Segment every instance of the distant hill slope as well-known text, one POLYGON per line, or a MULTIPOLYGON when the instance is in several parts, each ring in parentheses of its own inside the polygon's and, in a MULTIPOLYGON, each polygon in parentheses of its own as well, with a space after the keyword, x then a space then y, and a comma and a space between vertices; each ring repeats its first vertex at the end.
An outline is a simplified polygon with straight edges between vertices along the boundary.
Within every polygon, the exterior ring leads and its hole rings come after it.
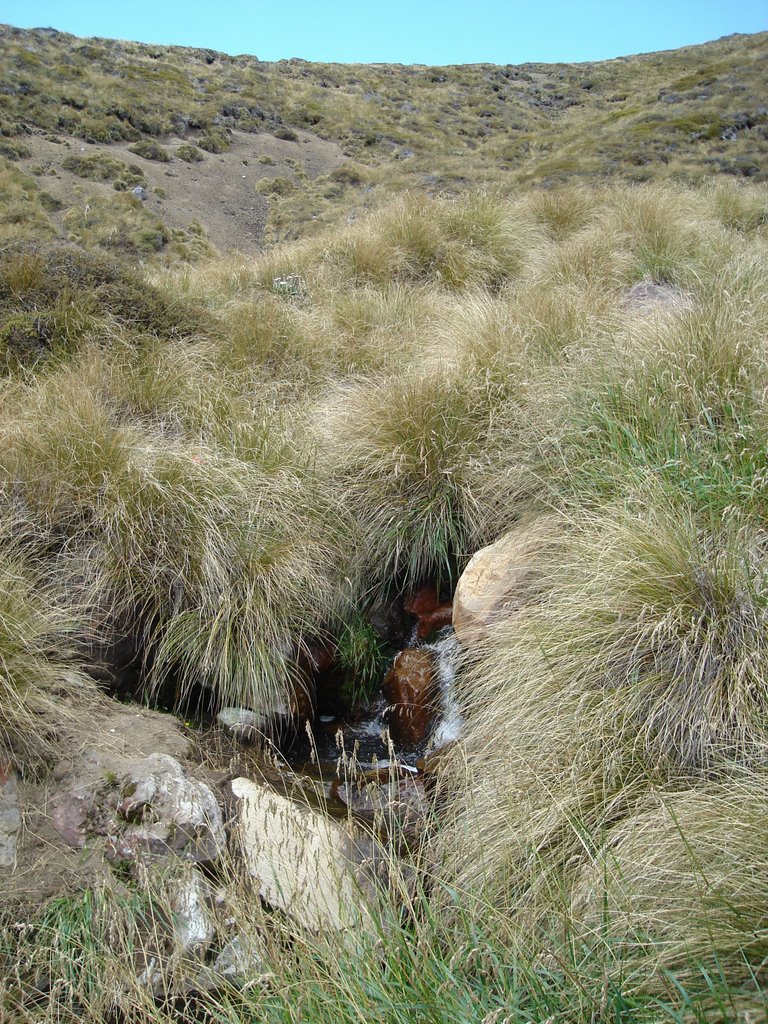
POLYGON ((295 59, 273 63, 206 50, 74 37, 51 29, 22 30, 3 25, 0 29, 0 153, 39 180, 55 230, 87 241, 72 225, 93 198, 103 207, 118 189, 146 188, 144 213, 183 233, 202 225, 219 248, 257 249, 266 238, 296 237, 347 217, 406 187, 451 192, 482 182, 506 189, 522 183, 552 183, 572 179, 612 177, 641 180, 677 177, 692 180, 718 173, 766 179, 768 167, 768 33, 730 36, 704 45, 585 64, 464 65, 447 67, 320 64, 295 59))

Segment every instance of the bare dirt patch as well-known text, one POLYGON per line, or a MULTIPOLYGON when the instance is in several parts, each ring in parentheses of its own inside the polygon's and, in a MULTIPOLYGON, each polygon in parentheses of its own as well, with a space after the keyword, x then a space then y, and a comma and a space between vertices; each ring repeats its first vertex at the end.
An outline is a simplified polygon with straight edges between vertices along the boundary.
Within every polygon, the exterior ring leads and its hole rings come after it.
POLYGON ((324 140, 309 132, 297 131, 298 142, 282 140, 268 133, 254 134, 232 131, 230 148, 221 154, 205 153, 202 162, 188 163, 174 155, 178 146, 195 143, 193 138, 170 137, 159 140, 171 159, 168 163, 147 160, 131 152, 127 145, 89 144, 80 139, 62 136, 58 143, 37 134, 24 138, 32 154, 18 163, 27 173, 34 169, 43 188, 64 205, 61 213, 52 215, 60 228, 63 214, 69 207, 84 206, 93 196, 114 194, 112 183, 82 178, 61 166, 68 156, 105 153, 128 164, 140 166, 146 179, 147 207, 169 226, 186 228, 196 222, 203 226, 211 242, 221 250, 238 250, 248 253, 261 249, 269 210, 269 198, 257 192, 257 185, 267 179, 284 178, 300 186, 304 175, 310 180, 329 173, 345 162, 346 158, 337 144, 324 140))

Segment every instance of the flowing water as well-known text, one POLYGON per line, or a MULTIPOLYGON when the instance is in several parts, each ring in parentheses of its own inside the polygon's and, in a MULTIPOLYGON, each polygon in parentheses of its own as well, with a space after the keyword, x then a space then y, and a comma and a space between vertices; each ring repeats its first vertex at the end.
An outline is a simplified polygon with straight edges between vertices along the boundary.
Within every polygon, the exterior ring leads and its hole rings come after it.
POLYGON ((406 642, 405 647, 425 647, 435 653, 439 698, 439 708, 430 733, 424 742, 412 748, 399 748, 389 738, 385 716, 388 705, 381 691, 360 715, 349 719, 327 715, 319 716, 311 733, 299 735, 283 753, 293 771, 316 774, 319 769, 326 778, 335 774, 340 758, 352 758, 361 769, 382 769, 394 764, 405 770, 418 771, 417 762, 428 753, 459 738, 463 724, 455 692, 455 667, 457 644, 453 629, 445 626, 431 644, 417 640, 415 629, 406 642))

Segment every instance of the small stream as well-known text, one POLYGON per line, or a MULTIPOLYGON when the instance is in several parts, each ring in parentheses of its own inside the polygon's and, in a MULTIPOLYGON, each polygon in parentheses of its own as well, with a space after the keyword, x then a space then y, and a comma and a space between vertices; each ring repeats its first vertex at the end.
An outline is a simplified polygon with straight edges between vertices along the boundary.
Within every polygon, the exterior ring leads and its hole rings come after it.
POLYGON ((419 647, 433 651, 435 656, 439 701, 438 711, 429 733, 424 742, 412 747, 399 747, 390 739, 385 714, 389 705, 381 690, 369 706, 354 716, 346 717, 319 714, 310 736, 305 733, 298 734, 290 745, 280 750, 287 764, 294 772, 316 776, 319 772, 326 781, 336 775, 338 763, 344 752, 362 770, 381 770, 392 766, 414 773, 419 771, 424 757, 434 750, 459 738, 463 724, 455 692, 455 663, 457 643, 451 626, 441 629, 432 643, 418 641, 415 631, 407 638, 404 649, 419 647))

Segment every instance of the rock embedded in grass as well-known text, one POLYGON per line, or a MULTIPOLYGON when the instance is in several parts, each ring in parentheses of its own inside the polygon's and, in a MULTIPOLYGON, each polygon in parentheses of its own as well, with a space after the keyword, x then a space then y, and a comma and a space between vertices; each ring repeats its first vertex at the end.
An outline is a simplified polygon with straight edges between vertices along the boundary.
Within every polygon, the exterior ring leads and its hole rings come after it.
POLYGON ((247 870, 257 882, 260 896, 270 905, 283 911, 299 925, 311 932, 374 929, 374 912, 378 897, 376 880, 383 875, 386 859, 384 851, 374 840, 360 835, 304 805, 297 804, 262 785, 244 778, 237 778, 231 783, 232 792, 240 801, 238 809, 241 847, 247 870))
POLYGON ((208 906, 210 895, 210 886, 198 869, 192 869, 189 873, 174 880, 171 886, 169 906, 173 913, 174 937, 179 948, 187 955, 204 956, 215 936, 215 926, 212 914, 208 906))
POLYGON ((16 859, 17 839, 18 833, 21 826, 21 812, 19 806, 17 781, 15 774, 0 760, 0 869, 13 867, 16 859))
POLYGON ((225 707, 218 712, 216 717, 217 723, 224 728, 239 742, 249 743, 255 741, 259 736, 269 734, 269 722, 266 717, 249 709, 234 707, 225 707))
POLYGON ((531 581, 539 556, 547 542, 545 522, 537 521, 515 529, 492 544, 477 551, 470 560, 456 587, 453 605, 453 625, 460 644, 464 647, 470 647, 481 641, 493 624, 527 602, 526 588, 531 581))

